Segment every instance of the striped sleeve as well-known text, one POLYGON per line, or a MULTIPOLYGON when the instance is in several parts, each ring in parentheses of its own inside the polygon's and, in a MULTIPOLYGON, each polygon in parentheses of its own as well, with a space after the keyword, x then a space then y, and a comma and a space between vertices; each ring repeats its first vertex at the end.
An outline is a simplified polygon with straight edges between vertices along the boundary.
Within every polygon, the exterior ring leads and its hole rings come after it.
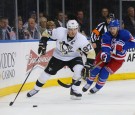
POLYGON ((101 30, 104 29, 105 22, 103 22, 99 24, 98 25, 92 32, 91 35, 91 42, 94 43, 97 39, 98 41, 101 34, 101 30))

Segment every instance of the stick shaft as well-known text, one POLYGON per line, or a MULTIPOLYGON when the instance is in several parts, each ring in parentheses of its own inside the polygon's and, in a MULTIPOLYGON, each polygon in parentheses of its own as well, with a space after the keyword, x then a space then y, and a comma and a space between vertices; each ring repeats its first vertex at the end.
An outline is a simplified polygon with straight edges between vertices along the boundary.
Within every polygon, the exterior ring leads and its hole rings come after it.
POLYGON ((19 94, 23 87, 28 78, 31 73, 33 69, 36 64, 34 64, 38 61, 39 57, 35 60, 35 61, 32 67, 32 68, 28 74, 26 78, 18 92, 15 98, 14 97, 14 102, 13 100, 12 104, 10 104, 11 107, 14 103, 19 94))

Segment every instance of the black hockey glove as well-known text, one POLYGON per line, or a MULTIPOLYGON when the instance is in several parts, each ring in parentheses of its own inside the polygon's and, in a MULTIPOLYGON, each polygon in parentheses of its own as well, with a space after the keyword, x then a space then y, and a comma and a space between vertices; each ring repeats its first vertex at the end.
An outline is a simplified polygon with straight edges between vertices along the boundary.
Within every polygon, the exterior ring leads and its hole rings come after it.
POLYGON ((82 77, 85 81, 89 76, 90 78, 90 71, 94 66, 93 65, 94 59, 87 59, 87 60, 82 71, 82 77))
POLYGON ((45 55, 46 51, 47 43, 47 41, 50 39, 46 37, 42 37, 39 43, 38 54, 45 55))

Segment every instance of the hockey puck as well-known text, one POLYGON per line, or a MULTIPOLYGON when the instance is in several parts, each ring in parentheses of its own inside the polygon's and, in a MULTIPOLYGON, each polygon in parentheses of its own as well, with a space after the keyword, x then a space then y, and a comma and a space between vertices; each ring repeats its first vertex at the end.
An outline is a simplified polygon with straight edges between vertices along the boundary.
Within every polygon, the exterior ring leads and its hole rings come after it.
POLYGON ((33 107, 37 107, 37 105, 33 105, 33 107))

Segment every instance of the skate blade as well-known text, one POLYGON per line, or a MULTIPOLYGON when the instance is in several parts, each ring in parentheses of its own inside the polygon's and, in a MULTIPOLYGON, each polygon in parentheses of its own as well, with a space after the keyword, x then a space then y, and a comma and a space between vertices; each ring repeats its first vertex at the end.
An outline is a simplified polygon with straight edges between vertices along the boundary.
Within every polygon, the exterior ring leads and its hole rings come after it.
POLYGON ((77 97, 73 95, 72 94, 70 98, 73 100, 81 100, 81 97, 77 97))

